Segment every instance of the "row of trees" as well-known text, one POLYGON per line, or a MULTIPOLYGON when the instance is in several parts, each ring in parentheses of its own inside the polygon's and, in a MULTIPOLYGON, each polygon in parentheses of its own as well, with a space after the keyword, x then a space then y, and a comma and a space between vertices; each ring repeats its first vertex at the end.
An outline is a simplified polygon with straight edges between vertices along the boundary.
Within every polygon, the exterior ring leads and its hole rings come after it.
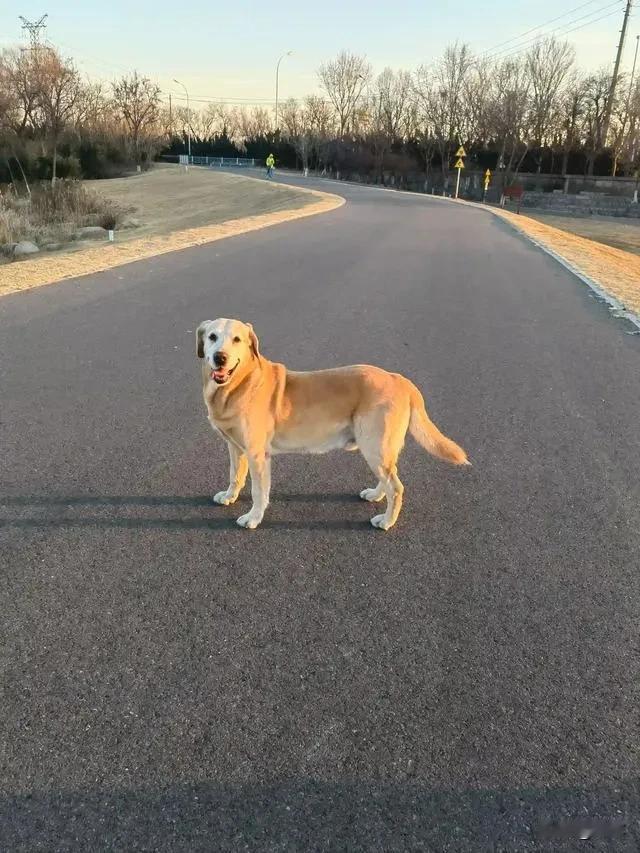
POLYGON ((164 118, 159 87, 136 73, 124 77, 108 86, 83 79, 73 62, 64 58, 55 49, 40 47, 27 50, 9 50, 0 54, 0 159, 3 171, 13 180, 16 171, 23 176, 51 178, 54 184, 59 174, 85 175, 91 177, 102 177, 149 159, 171 138, 171 130, 164 118))
MULTIPOLYGON (((216 145, 231 140, 254 156, 273 146, 284 164, 381 175, 385 170, 400 173, 419 171, 434 183, 447 185, 456 150, 461 143, 479 168, 501 169, 506 181, 520 171, 566 174, 635 174, 640 166, 640 81, 621 76, 611 108, 609 127, 605 127, 611 76, 606 68, 587 74, 576 68, 573 46, 551 37, 536 43, 526 54, 495 60, 475 56, 466 44, 449 45, 440 60, 411 72, 387 68, 376 76, 365 58, 344 52, 320 67, 318 74, 323 94, 285 102, 280 108, 276 130, 271 112, 263 107, 237 110, 216 103, 191 116, 190 128, 200 154, 213 153, 216 145)), ((181 137, 187 133, 187 115, 181 110, 181 137)), ((177 153, 181 142, 176 139, 172 150, 177 153)))
POLYGON ((440 59, 413 72, 386 69, 376 76, 365 58, 344 51, 320 67, 318 74, 322 94, 282 103, 275 128, 273 111, 265 107, 239 108, 213 103, 196 110, 169 104, 156 84, 135 72, 108 85, 84 80, 72 62, 46 47, 0 53, 0 159, 11 174, 26 162, 26 170, 43 178, 72 173, 98 177, 150 160, 158 151, 181 152, 188 135, 192 135, 194 153, 232 156, 241 152, 260 157, 273 148, 283 164, 373 174, 419 172, 446 186, 455 148, 462 143, 477 166, 502 169, 507 178, 520 170, 558 173, 633 174, 640 164, 640 84, 622 76, 612 105, 609 127, 605 128, 611 74, 606 70, 585 74, 576 67, 573 48, 566 42, 550 38, 538 42, 525 54, 499 59, 476 57, 466 44, 451 44, 440 59))
MULTIPOLYGON (((611 76, 606 69, 586 74, 577 69, 572 45, 551 37, 536 43, 526 54, 498 60, 474 56, 466 44, 449 45, 439 62, 419 67, 415 73, 386 69, 376 77, 364 58, 345 53, 320 68, 319 75, 330 106, 330 136, 357 142, 361 155, 368 151, 371 169, 382 171, 387 152, 417 152, 427 171, 436 166, 445 181, 458 146, 462 143, 473 158, 493 168, 499 163, 508 175, 523 169, 563 174, 579 170, 587 173, 633 174, 640 164, 640 82, 622 76, 613 99, 608 131, 605 127, 611 76)), ((308 106, 290 102, 282 113, 283 132, 304 151, 316 147, 324 135, 308 106)))

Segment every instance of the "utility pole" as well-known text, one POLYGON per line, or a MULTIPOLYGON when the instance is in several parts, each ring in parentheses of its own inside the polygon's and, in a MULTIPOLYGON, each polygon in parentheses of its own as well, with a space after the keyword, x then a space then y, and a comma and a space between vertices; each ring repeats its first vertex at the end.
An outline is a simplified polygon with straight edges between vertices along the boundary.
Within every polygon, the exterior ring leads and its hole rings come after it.
POLYGON ((40 32, 46 28, 46 20, 49 14, 45 14, 37 21, 33 22, 28 20, 22 16, 18 16, 22 23, 22 29, 28 33, 31 44, 31 50, 37 51, 40 46, 40 32))
POLYGON ((606 146, 615 94, 618 80, 619 72, 626 35, 627 28, 632 6, 633 0, 627 0, 617 53, 607 102, 602 132, 602 146, 606 146))

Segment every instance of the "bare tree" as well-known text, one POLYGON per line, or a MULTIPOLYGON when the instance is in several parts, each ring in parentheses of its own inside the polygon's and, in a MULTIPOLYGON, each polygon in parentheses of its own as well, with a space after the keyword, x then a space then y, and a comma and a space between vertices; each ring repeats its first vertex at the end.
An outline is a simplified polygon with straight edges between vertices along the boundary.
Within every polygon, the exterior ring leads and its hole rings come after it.
MULTIPOLYGON (((610 127, 613 133, 612 154, 612 176, 616 175, 621 165, 632 172, 636 159, 636 137, 640 115, 640 81, 631 81, 628 85, 624 82, 623 93, 626 89, 626 94, 618 98, 613 106, 610 127)), ((622 74, 620 80, 625 80, 622 74)))
POLYGON ((575 52, 570 43, 549 37, 535 43, 526 54, 526 71, 530 85, 530 115, 529 120, 531 137, 537 153, 537 170, 541 173, 544 149, 550 144, 550 133, 557 128, 557 123, 560 117, 560 106, 563 92, 562 88, 574 63, 575 52))
POLYGON ((280 120, 284 138, 295 139, 300 135, 304 110, 296 99, 290 98, 284 102, 280 108, 280 120))
POLYGON ((561 173, 564 177, 567 173, 570 155, 580 144, 580 131, 582 123, 585 105, 585 79, 577 72, 573 72, 568 78, 560 98, 560 102, 558 107, 562 158, 561 163, 561 173))
POLYGON ((380 126, 390 140, 397 140, 406 136, 408 121, 408 112, 410 108, 413 89, 413 81, 410 73, 405 71, 394 72, 391 68, 385 68, 375 81, 373 89, 373 95, 378 104, 380 126))
POLYGON ((36 123, 35 115, 38 105, 38 97, 40 93, 40 58, 43 52, 10 50, 3 53, 3 65, 8 87, 17 101, 17 108, 14 112, 13 128, 18 136, 22 136, 29 126, 34 127, 36 123))
POLYGON ((491 105, 497 94, 493 81, 493 77, 495 69, 492 61, 488 59, 481 59, 474 62, 471 66, 465 80, 462 109, 463 115, 461 124, 465 129, 465 135, 468 142, 482 146, 487 144, 491 136, 491 105))
POLYGON ((136 70, 131 76, 124 76, 112 84, 114 106, 124 121, 133 145, 134 152, 137 162, 140 158, 140 146, 146 132, 156 126, 159 117, 160 101, 160 88, 149 79, 140 76, 136 70))
POLYGON ((517 173, 529 147, 527 128, 529 104, 529 82, 523 62, 516 57, 505 59, 497 65, 494 75, 496 96, 492 99, 491 124, 495 138, 501 141, 501 149, 498 163, 503 171, 503 181, 507 182, 517 173))
POLYGON ((408 125, 408 112, 411 103, 412 85, 411 75, 402 71, 396 72, 386 67, 373 83, 372 89, 367 98, 365 113, 361 119, 362 128, 366 130, 366 140, 374 156, 376 173, 381 176, 386 152, 397 142, 405 137, 408 125))
POLYGON ((19 96, 14 84, 9 57, 5 52, 0 55, 0 133, 4 136, 10 131, 14 131, 19 122, 20 108, 19 96))
POLYGON ((424 123, 435 138, 437 148, 440 154, 443 183, 447 188, 449 167, 454 150, 466 136, 465 118, 466 114, 464 104, 466 87, 474 59, 467 44, 456 44, 447 47, 441 60, 432 68, 421 66, 416 73, 414 81, 414 92, 422 114, 424 123))
POLYGON ((310 140, 310 157, 315 157, 319 170, 323 172, 326 168, 330 142, 337 132, 334 113, 332 106, 328 101, 318 95, 312 95, 305 98, 304 108, 310 140))
MULTIPOLYGON (((584 94, 585 104, 583 127, 584 141, 587 154, 587 173, 593 176, 596 157, 602 150, 604 142, 603 134, 607 102, 611 81, 610 72, 606 69, 602 69, 586 78, 584 94)), ((617 108, 614 103, 612 110, 617 108)))
POLYGON ((78 97, 71 118, 71 123, 80 137, 111 132, 115 131, 113 112, 103 83, 86 80, 79 84, 78 97))
POLYGON ((635 174, 636 178, 636 193, 640 174, 640 81, 636 81, 629 92, 627 102, 628 130, 623 140, 621 148, 621 156, 624 160, 629 174, 635 174))
POLYGON ((335 59, 321 65, 318 73, 321 84, 324 89, 336 112, 338 123, 338 130, 340 137, 344 137, 346 133, 352 129, 352 125, 357 109, 372 75, 372 69, 365 57, 358 56, 343 50, 335 59))
POLYGON ((234 113, 236 128, 236 137, 238 141, 243 143, 251 139, 255 139, 268 136, 272 129, 272 120, 269 112, 266 108, 260 107, 254 107, 250 109, 246 107, 242 107, 234 113))
POLYGON ((37 97, 37 106, 42 115, 43 125, 52 150, 52 186, 56 182, 57 168, 58 142, 76 108, 81 92, 79 75, 71 61, 62 59, 54 50, 48 50, 39 63, 39 91, 37 97))

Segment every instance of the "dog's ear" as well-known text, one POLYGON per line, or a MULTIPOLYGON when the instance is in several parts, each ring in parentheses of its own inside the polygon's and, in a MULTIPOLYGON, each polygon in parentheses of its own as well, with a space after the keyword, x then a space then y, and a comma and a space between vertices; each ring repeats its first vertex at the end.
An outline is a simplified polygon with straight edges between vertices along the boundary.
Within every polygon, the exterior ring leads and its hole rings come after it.
POLYGON ((210 321, 205 321, 199 325, 196 331, 197 354, 198 358, 204 358, 204 337, 206 329, 207 323, 210 321))
POLYGON ((247 326, 249 330, 250 347, 253 354, 260 361, 259 342, 258 338, 253 329, 253 325, 247 322, 247 326))

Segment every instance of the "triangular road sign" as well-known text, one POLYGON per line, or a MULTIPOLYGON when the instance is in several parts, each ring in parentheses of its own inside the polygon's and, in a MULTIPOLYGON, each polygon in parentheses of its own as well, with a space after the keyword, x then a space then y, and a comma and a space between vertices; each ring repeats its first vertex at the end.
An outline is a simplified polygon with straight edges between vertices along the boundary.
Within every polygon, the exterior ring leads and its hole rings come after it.
POLYGON ((462 159, 460 157, 455 164, 454 168, 459 169, 464 169, 465 165, 462 159))
POLYGON ((460 158, 465 157, 467 156, 464 147, 461 145, 458 149, 455 155, 455 156, 460 158))

